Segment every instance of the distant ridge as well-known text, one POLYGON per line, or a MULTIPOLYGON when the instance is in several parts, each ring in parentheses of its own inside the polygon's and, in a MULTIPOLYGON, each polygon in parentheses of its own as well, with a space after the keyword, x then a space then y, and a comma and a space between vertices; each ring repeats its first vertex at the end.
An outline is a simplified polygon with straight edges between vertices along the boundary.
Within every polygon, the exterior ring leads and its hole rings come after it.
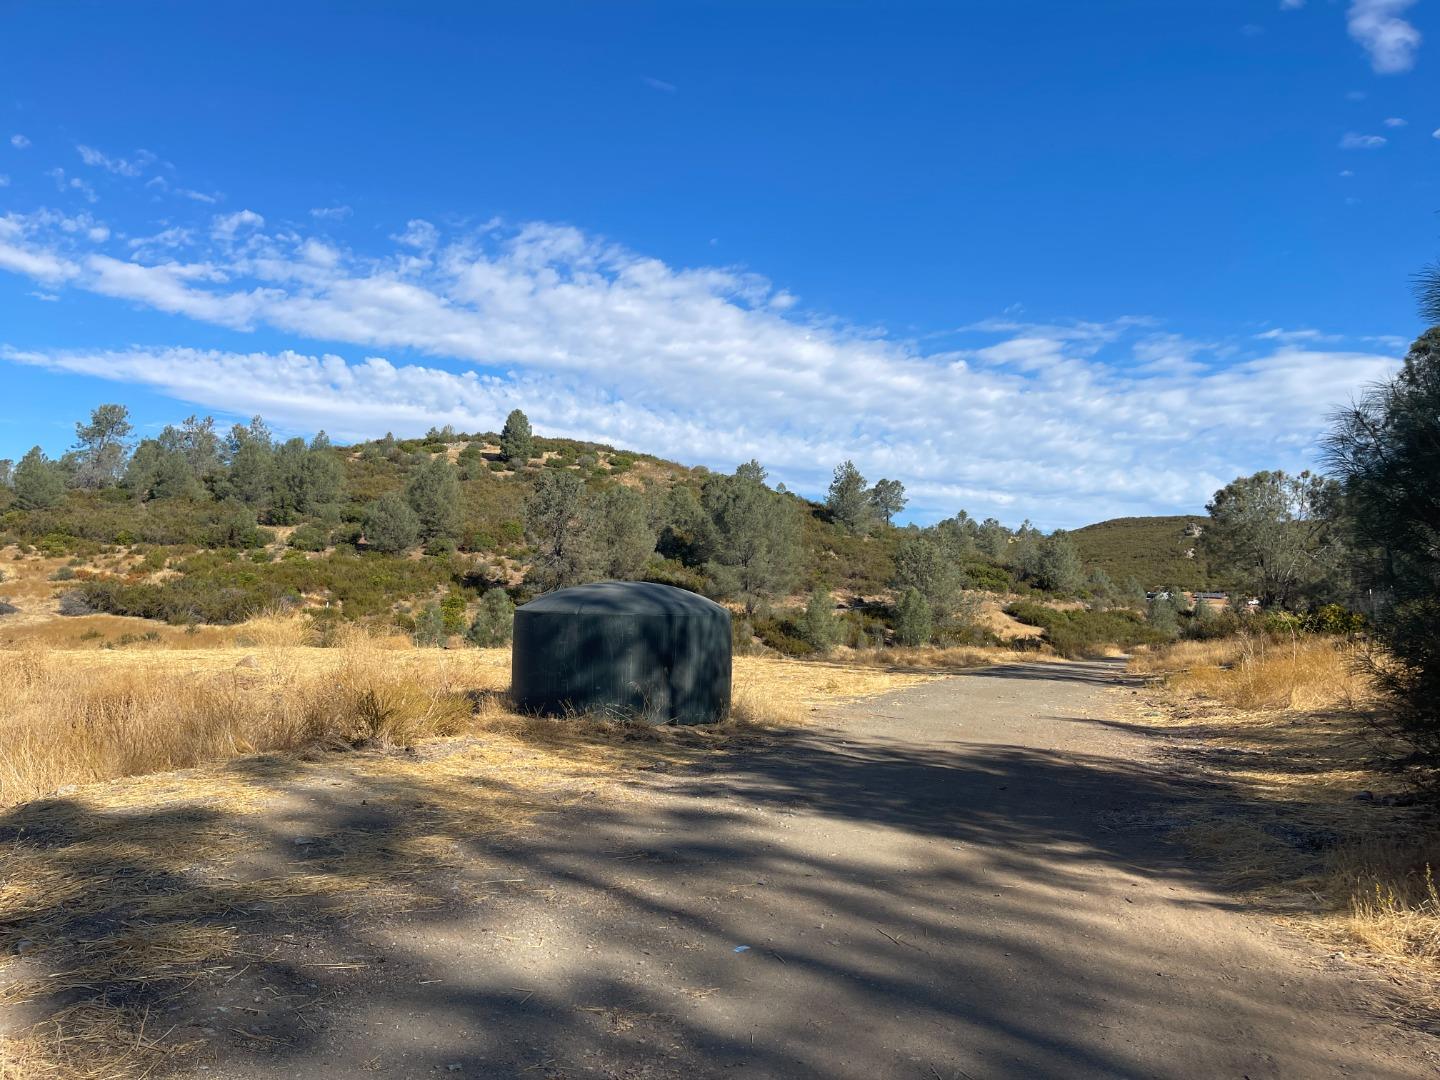
POLYGON ((1069 533, 1086 565, 1105 571, 1118 585, 1133 577, 1147 589, 1170 584, 1190 589, 1207 587, 1212 584, 1195 536, 1187 535, 1187 527, 1203 528, 1209 521, 1204 515, 1164 516, 1115 518, 1085 526, 1069 533), (1186 556, 1189 551, 1195 551, 1195 558, 1186 556))

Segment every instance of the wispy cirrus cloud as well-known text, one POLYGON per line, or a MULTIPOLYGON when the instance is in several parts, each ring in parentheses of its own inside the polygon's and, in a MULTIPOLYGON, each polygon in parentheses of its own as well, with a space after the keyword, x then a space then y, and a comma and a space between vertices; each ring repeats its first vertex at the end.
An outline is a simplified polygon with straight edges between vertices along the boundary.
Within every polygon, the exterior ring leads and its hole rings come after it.
POLYGON ((84 144, 77 144, 76 149, 84 164, 121 176, 132 178, 141 176, 157 159, 154 154, 146 150, 139 150, 130 158, 111 157, 100 151, 84 144))
POLYGON ((1340 140, 1339 147, 1346 150, 1360 150, 1377 149, 1386 145, 1388 140, 1384 136, 1351 132, 1347 132, 1340 140))
POLYGON ((1402 74, 1413 67, 1423 35, 1401 15, 1414 5, 1415 0, 1353 0, 1347 12, 1347 24, 1350 36, 1364 48, 1376 74, 1402 74))
POLYGON ((1047 525, 1077 524, 1114 514, 1193 509, 1232 476, 1261 467, 1303 467, 1326 412, 1363 384, 1395 370, 1394 354, 1281 330, 1247 346, 1186 340, 1146 318, 1042 323, 999 318, 961 329, 944 351, 805 312, 793 296, 758 275, 731 267, 678 268, 562 224, 497 222, 453 232, 416 218, 396 232, 389 253, 355 252, 244 210, 184 226, 174 223, 143 241, 102 236, 103 222, 51 212, 0 217, 0 268, 29 277, 53 293, 83 291, 205 324, 245 331, 260 328, 327 345, 321 350, 234 352, 171 348, 9 350, 9 360, 145 385, 206 408, 270 414, 291 424, 360 436, 446 423, 491 430, 511 407, 524 407, 542 431, 578 435, 722 467, 757 455, 797 490, 819 493, 834 462, 853 457, 868 474, 901 477, 922 516, 1019 508, 1047 525), (400 364, 378 355, 394 349, 431 359, 400 364))

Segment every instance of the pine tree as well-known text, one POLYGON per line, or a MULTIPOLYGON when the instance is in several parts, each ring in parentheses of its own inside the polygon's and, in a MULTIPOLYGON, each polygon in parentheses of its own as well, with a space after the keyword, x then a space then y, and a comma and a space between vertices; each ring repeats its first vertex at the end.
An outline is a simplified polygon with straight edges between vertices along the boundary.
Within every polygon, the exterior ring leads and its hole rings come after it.
POLYGON ((892 524, 893 517, 902 511, 907 504, 904 485, 900 481, 881 478, 870 492, 870 500, 874 511, 887 525, 892 524))
POLYGON ((431 457, 416 468, 406 488, 406 497, 419 521, 421 539, 428 541, 444 538, 453 540, 458 535, 461 522, 461 490, 459 478, 455 469, 444 457, 431 457))
POLYGON ((714 475, 706 480, 700 501, 710 520, 710 555, 705 567, 717 594, 738 598, 744 604, 746 615, 752 617, 759 603, 787 591, 797 574, 800 558, 800 521, 794 500, 770 490, 743 467, 733 476, 714 475))
POLYGON ((42 449, 37 445, 24 455, 14 470, 13 482, 16 506, 23 510, 46 509, 57 505, 63 500, 65 492, 64 475, 58 464, 46 457, 42 449))
POLYGON ((833 521, 852 532, 865 532, 873 520, 874 509, 864 478, 852 461, 848 460, 836 467, 827 495, 826 506, 833 521))
POLYGON ((500 438, 500 453, 502 460, 516 468, 523 467, 534 455, 534 441, 530 424, 524 412, 516 408, 510 412, 503 427, 500 438))
POLYGON ((102 404, 92 411, 90 424, 76 423, 77 447, 76 487, 103 488, 115 485, 124 471, 127 450, 126 441, 133 432, 127 409, 121 404, 102 404))

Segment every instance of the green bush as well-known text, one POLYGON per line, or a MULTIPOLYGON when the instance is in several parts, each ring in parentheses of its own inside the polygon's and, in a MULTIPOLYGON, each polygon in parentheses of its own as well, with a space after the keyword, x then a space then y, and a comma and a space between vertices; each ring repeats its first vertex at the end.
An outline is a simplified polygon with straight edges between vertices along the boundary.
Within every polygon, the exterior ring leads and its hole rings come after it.
POLYGON ((1137 613, 1127 610, 1093 611, 1084 609, 1058 610, 1030 601, 1018 601, 1005 609, 1008 614, 1022 622, 1044 628, 1046 641, 1063 657, 1076 658, 1095 653, 1108 646, 1128 648, 1143 644, 1160 644, 1172 640, 1172 636, 1156 629, 1137 613))
POLYGON ((806 607, 795 623, 796 634, 816 652, 827 653, 839 640, 841 628, 834 612, 834 601, 830 593, 822 589, 816 589, 810 595, 806 607))
POLYGON ((444 615, 439 605, 432 603, 425 606, 415 619, 412 639, 418 647, 445 647, 448 641, 448 632, 446 628, 444 615))
POLYGON ((897 643, 906 646, 916 646, 926 644, 931 640, 933 629, 933 614, 929 604, 917 588, 911 587, 906 589, 896 606, 893 617, 893 625, 897 643))
POLYGON ((514 605, 509 596, 502 588, 492 588, 482 596, 480 607, 471 623, 466 636, 469 642, 478 647, 497 647, 507 644, 511 639, 513 628, 514 605))
POLYGON ((288 542, 290 547, 302 552, 318 552, 323 551, 328 547, 330 540, 329 531, 321 526, 313 523, 309 523, 299 526, 291 535, 288 542))
POLYGON ((757 619, 755 623, 755 633, 764 645, 785 656, 798 658, 812 656, 815 652, 814 646, 799 636, 792 621, 771 617, 757 619))

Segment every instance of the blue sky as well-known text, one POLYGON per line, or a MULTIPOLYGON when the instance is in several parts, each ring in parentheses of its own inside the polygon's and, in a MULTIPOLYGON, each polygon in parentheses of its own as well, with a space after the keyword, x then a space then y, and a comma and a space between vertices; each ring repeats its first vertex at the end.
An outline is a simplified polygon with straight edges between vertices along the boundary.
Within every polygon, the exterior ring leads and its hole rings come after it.
POLYGON ((0 13, 0 457, 66 449, 76 421, 102 400, 127 403, 144 432, 199 410, 227 420, 260 412, 283 430, 356 438, 444 425, 493 430, 518 405, 542 433, 594 438, 722 469, 755 455, 795 489, 816 495, 839 459, 906 482, 918 521, 966 510, 1054 528, 1122 514, 1197 512, 1214 488, 1245 471, 1310 464, 1327 410, 1391 370, 1418 329, 1406 279, 1437 254, 1440 0, 1204 0, 977 3, 591 3, 568 4, 9 4, 0 13))

